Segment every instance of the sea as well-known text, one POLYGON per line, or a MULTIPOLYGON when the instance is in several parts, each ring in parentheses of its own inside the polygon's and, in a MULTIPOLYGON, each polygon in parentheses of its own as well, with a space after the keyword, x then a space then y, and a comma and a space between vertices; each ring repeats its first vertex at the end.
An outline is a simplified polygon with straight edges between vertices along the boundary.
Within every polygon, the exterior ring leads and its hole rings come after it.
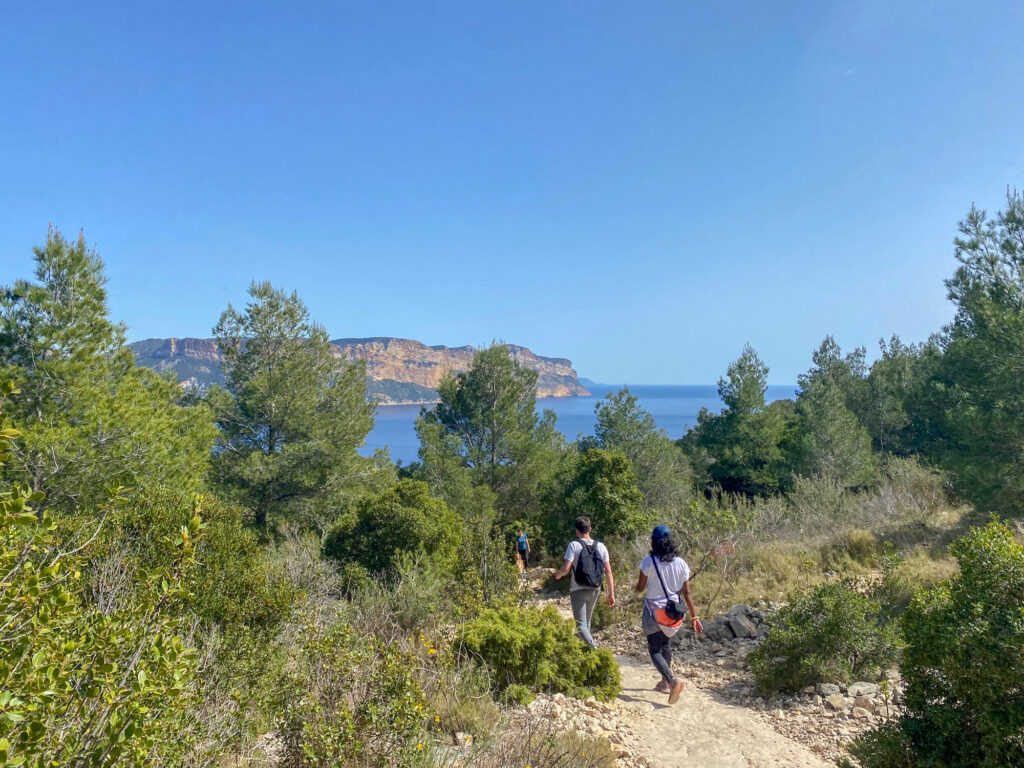
MULTIPOLYGON (((630 392, 637 396, 639 405, 653 416, 658 427, 664 429, 673 440, 682 436, 688 428, 696 423, 698 413, 703 406, 716 413, 723 408, 715 385, 629 385, 630 392)), ((417 460, 418 444, 414 424, 423 405, 389 405, 377 407, 374 428, 369 434, 361 453, 368 455, 381 448, 389 449, 392 460, 406 464, 417 460)), ((592 394, 588 396, 539 398, 537 402, 538 414, 548 408, 556 414, 556 426, 571 441, 582 435, 592 435, 596 424, 595 406, 607 393, 618 391, 623 385, 587 385, 592 394)), ((769 401, 795 397, 796 385, 769 385, 765 397, 769 401)))

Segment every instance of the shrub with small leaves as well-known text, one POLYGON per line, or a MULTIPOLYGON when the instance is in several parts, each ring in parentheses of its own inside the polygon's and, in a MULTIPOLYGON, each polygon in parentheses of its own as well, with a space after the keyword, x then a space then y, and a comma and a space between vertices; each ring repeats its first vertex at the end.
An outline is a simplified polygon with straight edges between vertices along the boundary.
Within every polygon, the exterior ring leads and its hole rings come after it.
POLYGON ((906 712, 900 719, 857 740, 850 750, 864 768, 944 766, 948 768, 1024 766, 1024 548, 1005 524, 994 522, 969 532, 949 547, 960 564, 960 573, 948 583, 917 592, 903 620, 906 649, 901 669, 906 686, 905 699, 906 712))
MULTIPOLYGON (((194 546, 202 531, 201 519, 192 517, 164 542, 170 552, 167 567, 136 572, 137 594, 130 604, 105 611, 88 602, 82 574, 83 552, 66 552, 50 515, 33 507, 44 500, 42 495, 17 485, 0 488, 0 629, 0 765, 99 767, 151 765, 157 758, 170 762, 190 746, 189 708, 192 703, 195 653, 183 640, 184 630, 176 608, 188 597, 183 585, 193 564, 194 546)), ((0 465, 6 457, 8 444, 20 434, 4 422, 0 426, 0 465)), ((2 382, 0 392, 5 397, 16 392, 11 382, 2 382)))
POLYGON ((435 561, 450 569, 454 567, 463 532, 463 523, 443 501, 432 497, 426 483, 403 479, 385 492, 360 499, 353 510, 341 516, 329 529, 324 539, 323 555, 341 565, 356 563, 370 573, 394 576, 402 555, 423 550, 435 561))
POLYGON ((581 698, 592 696, 602 700, 614 699, 621 690, 621 679, 618 667, 610 649, 590 649, 576 636, 574 624, 560 617, 555 609, 550 606, 542 610, 513 607, 486 610, 460 629, 459 642, 468 654, 484 662, 491 671, 497 693, 520 703, 526 698, 526 692, 558 692, 581 698))
POLYGON ((806 686, 821 682, 843 682, 878 671, 896 660, 899 644, 895 627, 880 624, 881 607, 876 601, 859 593, 848 583, 826 583, 798 596, 772 619, 767 637, 748 658, 758 686, 764 694, 778 691, 795 692, 806 686))
POLYGON ((284 745, 283 765, 292 768, 343 765, 380 766, 404 766, 414 762, 426 721, 425 698, 421 687, 413 675, 413 658, 394 642, 374 641, 356 634, 342 617, 327 611, 318 615, 308 616, 297 637, 297 657, 290 665, 281 686, 281 718, 278 730, 284 745))

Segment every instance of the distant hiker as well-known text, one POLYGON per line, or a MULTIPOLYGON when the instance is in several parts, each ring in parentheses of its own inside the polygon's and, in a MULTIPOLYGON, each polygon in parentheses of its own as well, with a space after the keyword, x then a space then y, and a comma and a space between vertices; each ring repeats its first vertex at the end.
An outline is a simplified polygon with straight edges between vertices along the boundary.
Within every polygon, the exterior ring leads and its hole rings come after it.
POLYGON ((528 566, 530 550, 530 546, 528 538, 523 530, 519 528, 516 538, 516 543, 517 553, 522 562, 524 568, 528 566))
POLYGON ((704 631, 692 601, 689 590, 690 568, 679 555, 679 548, 667 525, 658 525, 652 532, 650 553, 640 564, 640 573, 636 588, 637 593, 646 591, 642 621, 651 660, 662 677, 655 690, 669 694, 669 704, 674 704, 683 690, 684 682, 673 675, 671 668, 671 651, 670 638, 678 632, 688 615, 695 633, 699 634, 704 631))
POLYGON ((603 543, 594 541, 591 537, 591 523, 588 517, 578 517, 575 522, 576 539, 569 543, 564 556, 564 563, 554 576, 559 580, 571 571, 573 575, 570 592, 572 610, 581 639, 592 648, 597 648, 590 629, 593 612, 600 594, 604 575, 608 576, 608 603, 610 607, 615 605, 615 588, 608 550, 603 543))

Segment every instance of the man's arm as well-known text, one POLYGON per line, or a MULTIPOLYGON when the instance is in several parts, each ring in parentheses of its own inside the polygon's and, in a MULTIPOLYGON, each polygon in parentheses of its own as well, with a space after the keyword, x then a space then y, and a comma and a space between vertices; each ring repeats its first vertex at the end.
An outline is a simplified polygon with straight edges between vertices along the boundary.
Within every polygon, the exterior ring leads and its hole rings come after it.
POLYGON ((690 594, 689 583, 689 579, 682 585, 682 593, 691 621, 695 634, 702 634, 703 628, 698 616, 690 594))
POLYGON ((608 579, 608 597, 607 599, 609 607, 613 607, 615 604, 615 585, 613 572, 609 561, 605 561, 604 566, 604 571, 608 579))
POLYGON ((555 574, 555 580, 560 579, 567 575, 571 571, 572 565, 572 560, 565 560, 562 566, 555 574))

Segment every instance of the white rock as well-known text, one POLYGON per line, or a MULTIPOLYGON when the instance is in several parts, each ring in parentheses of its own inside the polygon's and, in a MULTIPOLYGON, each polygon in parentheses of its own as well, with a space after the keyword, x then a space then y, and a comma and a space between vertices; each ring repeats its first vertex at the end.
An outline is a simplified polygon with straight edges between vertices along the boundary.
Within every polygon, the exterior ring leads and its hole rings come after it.
POLYGON ((828 696, 826 700, 827 705, 832 709, 838 711, 844 711, 846 707, 846 699, 840 694, 836 693, 828 696))
POLYGON ((873 696, 877 694, 879 688, 877 684, 868 682, 861 681, 851 684, 848 688, 848 695, 852 697, 865 696, 873 696))
POLYGON ((854 707, 864 709, 870 713, 874 713, 876 708, 875 703, 870 699, 864 696, 857 696, 854 701, 854 707))

